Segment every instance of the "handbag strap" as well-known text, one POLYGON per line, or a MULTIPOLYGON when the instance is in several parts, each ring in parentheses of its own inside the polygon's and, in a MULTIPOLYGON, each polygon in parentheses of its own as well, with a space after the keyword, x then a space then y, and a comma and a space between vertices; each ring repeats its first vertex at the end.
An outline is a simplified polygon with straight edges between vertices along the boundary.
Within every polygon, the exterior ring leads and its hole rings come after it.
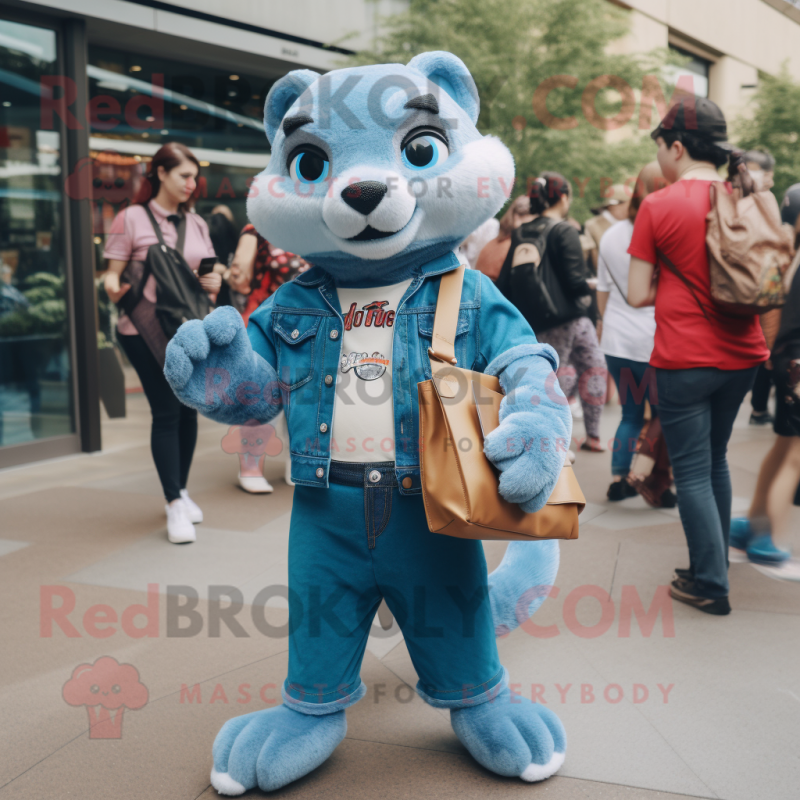
POLYGON ((457 361, 455 355, 455 343, 465 265, 461 265, 441 277, 433 327, 431 347, 427 350, 430 358, 454 365, 457 361))
POLYGON ((631 305, 628 300, 619 283, 613 273, 610 266, 607 261, 604 261, 606 268, 608 274, 618 291, 625 303, 629 306, 631 305))
POLYGON ((707 313, 705 308, 701 302, 688 279, 681 273, 675 265, 661 250, 657 250, 656 252, 659 260, 663 262, 665 266, 683 282, 689 290, 707 321, 711 321, 707 313))

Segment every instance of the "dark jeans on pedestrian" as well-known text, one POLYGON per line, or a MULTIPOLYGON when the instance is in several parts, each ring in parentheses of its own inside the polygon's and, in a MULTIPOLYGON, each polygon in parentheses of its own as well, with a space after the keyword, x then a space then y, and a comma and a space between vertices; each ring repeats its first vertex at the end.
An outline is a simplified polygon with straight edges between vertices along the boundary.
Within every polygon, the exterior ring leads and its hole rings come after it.
POLYGON ((622 408, 622 417, 616 433, 612 448, 612 474, 616 476, 624 476, 628 474, 639 436, 644 423, 645 399, 649 401, 655 415, 655 370, 647 363, 614 356, 605 355, 608 369, 617 387, 622 408))
POLYGON ((715 368, 700 368, 677 370, 656 369, 658 408, 672 466, 677 491, 680 514, 689 549, 691 567, 698 596, 717 599, 728 595, 728 554, 732 493, 727 457, 727 447, 736 415, 747 392, 751 389, 758 367, 754 367, 742 370, 726 371, 715 368))
POLYGON ((196 442, 198 426, 196 411, 182 404, 177 398, 167 382, 160 365, 140 335, 124 335, 117 333, 117 339, 138 375, 152 412, 151 451, 167 502, 180 498, 180 491, 186 487, 196 442))

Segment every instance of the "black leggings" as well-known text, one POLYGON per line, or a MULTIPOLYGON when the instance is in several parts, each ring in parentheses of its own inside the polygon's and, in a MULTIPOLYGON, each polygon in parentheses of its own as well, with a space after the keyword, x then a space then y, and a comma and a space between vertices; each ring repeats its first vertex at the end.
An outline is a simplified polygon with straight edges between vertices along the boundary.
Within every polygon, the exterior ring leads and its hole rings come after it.
POLYGON ((773 382, 773 370, 768 370, 763 363, 758 368, 752 391, 751 403, 753 411, 758 414, 762 414, 768 410, 767 404, 773 382))
POLYGON ((138 375, 152 411, 151 448, 153 457, 167 502, 179 499, 181 490, 185 489, 196 443, 198 426, 196 411, 180 403, 170 387, 157 361, 140 335, 124 335, 117 333, 117 339, 138 375))

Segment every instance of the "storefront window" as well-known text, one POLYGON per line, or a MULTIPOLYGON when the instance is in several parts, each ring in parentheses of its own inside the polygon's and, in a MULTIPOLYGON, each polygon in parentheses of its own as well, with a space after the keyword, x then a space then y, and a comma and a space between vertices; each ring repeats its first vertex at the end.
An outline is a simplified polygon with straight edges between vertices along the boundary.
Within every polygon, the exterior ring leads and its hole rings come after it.
POLYGON ((49 130, 41 112, 45 95, 52 90, 46 78, 58 74, 56 34, 52 30, 0 20, 0 219, 0 446, 12 445, 75 432, 72 389, 72 369, 66 295, 65 230, 63 201, 62 148, 56 118, 49 130))

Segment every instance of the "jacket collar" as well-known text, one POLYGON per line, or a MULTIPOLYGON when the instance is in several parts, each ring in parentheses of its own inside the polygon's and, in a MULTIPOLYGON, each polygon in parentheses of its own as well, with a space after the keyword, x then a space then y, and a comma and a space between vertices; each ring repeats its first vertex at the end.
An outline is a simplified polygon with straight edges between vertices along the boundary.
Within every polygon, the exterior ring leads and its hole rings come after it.
MULTIPOLYGON (((460 265, 460 259, 451 251, 424 264, 415 271, 415 276, 420 275, 424 278, 436 276, 451 271, 460 265)), ((326 284, 333 284, 333 277, 321 268, 315 266, 295 278, 294 283, 310 288, 326 284)))

